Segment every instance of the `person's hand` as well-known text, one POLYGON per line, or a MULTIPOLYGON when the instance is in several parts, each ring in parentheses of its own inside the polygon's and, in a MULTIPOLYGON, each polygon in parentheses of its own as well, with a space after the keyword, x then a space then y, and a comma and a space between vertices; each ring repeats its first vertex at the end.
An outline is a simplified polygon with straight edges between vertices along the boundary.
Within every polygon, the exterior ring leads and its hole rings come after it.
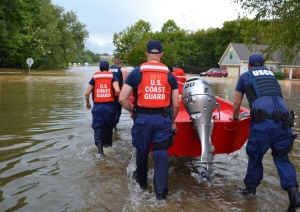
POLYGON ((173 130, 177 131, 178 129, 175 122, 172 124, 172 131, 175 131, 173 130))
POLYGON ((244 112, 240 114, 240 118, 243 118, 250 117, 250 113, 248 112, 244 112))
POLYGON ((239 121, 241 119, 239 118, 230 117, 229 119, 235 121, 239 121))
POLYGON ((91 104, 90 103, 86 103, 86 109, 90 110, 91 108, 91 104))
POLYGON ((243 118, 250 117, 250 113, 245 111, 246 112, 240 113, 238 118, 232 117, 229 118, 229 119, 234 121, 238 121, 243 118))

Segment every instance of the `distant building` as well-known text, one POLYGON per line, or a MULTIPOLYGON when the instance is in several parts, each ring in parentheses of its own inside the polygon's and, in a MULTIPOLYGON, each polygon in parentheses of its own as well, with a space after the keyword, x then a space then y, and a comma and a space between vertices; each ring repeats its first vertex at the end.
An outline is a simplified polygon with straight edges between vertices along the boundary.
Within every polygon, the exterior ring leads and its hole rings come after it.
MULTIPOLYGON (((248 60, 251 54, 262 54, 263 50, 265 50, 269 45, 253 45, 252 50, 248 48, 245 44, 241 43, 230 43, 225 51, 223 55, 218 63, 221 69, 227 70, 228 76, 233 77, 237 77, 248 70, 248 60)), ((295 59, 292 64, 287 64, 283 62, 278 52, 274 52, 270 60, 265 61, 265 66, 270 70, 274 72, 279 72, 284 73, 285 77, 294 78, 300 78, 300 62, 299 55, 295 59)))
POLYGON ((112 55, 104 54, 100 54, 100 59, 103 60, 113 60, 114 58, 114 56, 112 55))

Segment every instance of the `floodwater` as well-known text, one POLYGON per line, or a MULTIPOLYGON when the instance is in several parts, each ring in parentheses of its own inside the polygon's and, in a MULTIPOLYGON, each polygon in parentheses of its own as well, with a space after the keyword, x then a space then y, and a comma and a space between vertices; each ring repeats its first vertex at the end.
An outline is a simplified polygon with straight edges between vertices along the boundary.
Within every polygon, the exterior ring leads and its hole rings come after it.
MULTIPOLYGON (((215 176, 212 185, 198 182, 200 162, 195 158, 170 156, 169 161, 169 193, 167 201, 157 201, 153 192, 152 180, 153 168, 153 159, 151 154, 149 162, 149 189, 143 192, 132 179, 132 173, 135 168, 134 157, 135 151, 131 143, 131 136, 130 131, 132 123, 128 113, 123 110, 118 130, 114 132, 114 141, 113 146, 116 153, 108 155, 103 161, 96 157, 97 150, 94 144, 91 126, 91 112, 85 109, 84 93, 89 81, 97 67, 74 67, 65 71, 59 72, 49 72, 27 75, 0 75, 0 211, 125 211, 237 211, 284 211, 288 205, 288 198, 286 192, 281 189, 276 168, 269 151, 264 158, 264 179, 258 188, 256 197, 242 197, 237 192, 238 188, 243 185, 243 179, 246 171, 247 159, 244 146, 239 150, 229 155, 214 155, 214 170, 215 176)), ((294 110, 296 115, 300 114, 300 81, 284 80, 280 82, 285 99, 290 110, 294 110)), ((236 79, 230 78, 205 78, 214 88, 216 95, 232 101, 236 79)), ((299 137, 295 142, 290 158, 296 167, 299 183, 300 181, 300 142, 299 137)), ((294 132, 300 134, 300 119, 297 115, 294 132)), ((245 99, 242 106, 248 107, 245 99)))

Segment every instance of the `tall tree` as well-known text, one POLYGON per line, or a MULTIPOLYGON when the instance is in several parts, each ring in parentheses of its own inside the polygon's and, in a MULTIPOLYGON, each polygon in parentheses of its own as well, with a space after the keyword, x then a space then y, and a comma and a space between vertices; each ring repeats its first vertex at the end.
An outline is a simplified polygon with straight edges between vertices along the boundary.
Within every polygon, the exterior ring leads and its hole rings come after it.
POLYGON ((167 22, 162 25, 161 31, 158 35, 158 39, 159 41, 160 39, 163 44, 164 50, 163 62, 168 65, 170 66, 175 62, 177 62, 181 64, 185 64, 186 60, 185 59, 189 57, 188 54, 190 49, 189 48, 188 49, 186 44, 187 40, 186 31, 180 29, 173 20, 168 20, 167 22))
POLYGON ((26 65, 25 61, 29 56, 35 60, 33 67, 38 68, 45 69, 61 67, 63 63, 68 64, 69 60, 76 56, 78 52, 82 51, 84 46, 84 41, 88 34, 85 28, 85 25, 79 22, 74 12, 68 12, 64 13, 64 9, 60 7, 52 5, 50 0, 2 0, 0 3, 0 25, 1 29, 0 38, 0 52, 1 66, 6 66, 10 64, 20 64, 24 66, 26 65))
POLYGON ((140 65, 135 62, 131 61, 134 58, 131 58, 130 53, 135 55, 134 51, 133 54, 132 51, 137 50, 135 46, 138 46, 141 41, 145 39, 145 36, 151 32, 151 26, 149 22, 146 22, 142 20, 140 20, 133 25, 118 33, 114 33, 113 39, 113 43, 116 48, 114 52, 115 57, 120 57, 123 61, 123 63, 127 63, 135 65, 140 65))
POLYGON ((24 43, 29 39, 27 35, 23 34, 24 27, 27 26, 31 19, 29 15, 26 11, 26 3, 22 1, 16 0, 2 0, 0 3, 0 26, 1 30, 0 37, 0 60, 1 64, 5 64, 7 62, 12 64, 13 63, 20 62, 20 56, 24 47, 24 43))
POLYGON ((292 62, 295 57, 300 51, 300 33, 299 29, 300 23, 300 5, 299 0, 271 0, 267 1, 263 0, 233 0, 233 2, 241 4, 243 9, 250 14, 255 14, 256 23, 253 27, 251 32, 248 36, 248 42, 250 43, 253 38, 253 33, 256 31, 260 33, 262 39, 266 44, 270 45, 266 52, 270 55, 275 51, 281 51, 285 62, 292 62))

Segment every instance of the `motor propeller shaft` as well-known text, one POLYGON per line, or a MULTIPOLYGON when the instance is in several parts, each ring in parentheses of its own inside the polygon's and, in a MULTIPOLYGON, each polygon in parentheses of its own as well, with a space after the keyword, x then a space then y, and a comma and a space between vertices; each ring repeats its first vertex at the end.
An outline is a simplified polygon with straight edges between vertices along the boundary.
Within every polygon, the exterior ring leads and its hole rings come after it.
POLYGON ((214 125, 213 116, 213 111, 217 108, 219 108, 219 104, 217 102, 215 98, 215 94, 209 83, 203 79, 199 78, 191 78, 185 82, 182 93, 182 101, 184 106, 186 110, 190 116, 198 135, 200 139, 202 152, 200 158, 201 162, 207 166, 200 173, 201 176, 210 180, 210 176, 213 172, 212 164, 213 164, 214 147, 211 141, 211 137, 214 125))

